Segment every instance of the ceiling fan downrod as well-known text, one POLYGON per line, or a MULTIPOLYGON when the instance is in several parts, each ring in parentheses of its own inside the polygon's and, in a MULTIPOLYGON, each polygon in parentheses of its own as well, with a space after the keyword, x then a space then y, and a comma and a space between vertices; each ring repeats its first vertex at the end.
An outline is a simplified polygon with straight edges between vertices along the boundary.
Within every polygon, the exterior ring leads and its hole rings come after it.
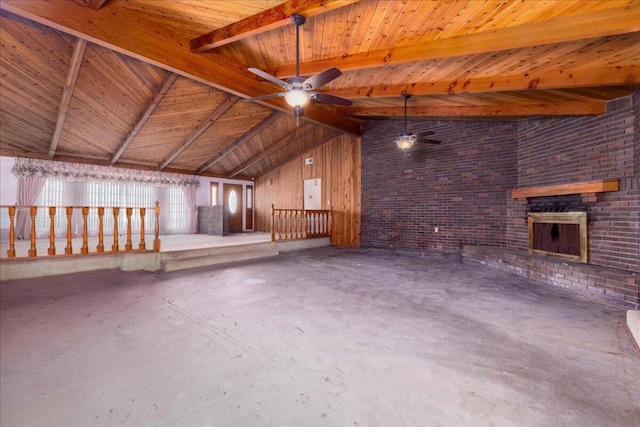
POLYGON ((299 62, 299 44, 300 46, 299 39, 299 30, 300 26, 306 22, 306 18, 302 15, 298 14, 292 14, 290 18, 292 22, 293 22, 295 26, 296 46, 296 77, 300 77, 299 62))

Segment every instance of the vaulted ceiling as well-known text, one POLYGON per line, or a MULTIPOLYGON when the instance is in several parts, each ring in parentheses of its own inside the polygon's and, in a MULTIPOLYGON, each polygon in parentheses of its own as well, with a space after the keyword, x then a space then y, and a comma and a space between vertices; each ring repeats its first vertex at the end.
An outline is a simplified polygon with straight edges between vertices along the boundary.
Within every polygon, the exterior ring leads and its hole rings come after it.
POLYGON ((401 93, 410 93, 408 116, 423 119, 450 117, 514 119, 533 116, 603 115, 606 101, 631 94, 640 83, 640 2, 631 0, 600 1, 566 0, 549 1, 337 0, 166 0, 1 0, 0 155, 42 158, 226 177, 254 178, 342 134, 359 135, 362 118, 401 118, 404 111, 401 93), (247 71, 253 66, 284 80, 295 75, 295 28, 289 18, 295 12, 308 18, 300 33, 300 72, 304 77, 335 66, 344 74, 318 90, 354 101, 350 108, 312 102, 298 120, 282 97, 247 103, 244 99, 281 91, 280 87, 247 71))

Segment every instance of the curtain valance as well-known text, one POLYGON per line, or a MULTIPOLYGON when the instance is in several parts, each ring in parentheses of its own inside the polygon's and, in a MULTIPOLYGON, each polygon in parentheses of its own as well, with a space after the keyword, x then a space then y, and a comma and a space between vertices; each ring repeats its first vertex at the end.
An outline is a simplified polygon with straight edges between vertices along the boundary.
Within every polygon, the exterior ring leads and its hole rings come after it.
POLYGON ((48 160, 17 158, 11 172, 18 178, 27 177, 61 178, 71 182, 100 181, 136 183, 159 187, 178 186, 198 188, 200 184, 197 176, 153 171, 136 170, 105 166, 63 162, 48 160))

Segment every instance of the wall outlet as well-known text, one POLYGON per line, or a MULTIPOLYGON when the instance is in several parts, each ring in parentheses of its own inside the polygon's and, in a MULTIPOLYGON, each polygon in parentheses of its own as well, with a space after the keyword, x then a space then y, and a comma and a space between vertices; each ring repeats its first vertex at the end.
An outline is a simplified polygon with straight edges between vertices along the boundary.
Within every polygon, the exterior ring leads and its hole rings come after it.
POLYGON ((438 227, 435 227, 434 230, 435 233, 438 233, 439 229, 438 227))

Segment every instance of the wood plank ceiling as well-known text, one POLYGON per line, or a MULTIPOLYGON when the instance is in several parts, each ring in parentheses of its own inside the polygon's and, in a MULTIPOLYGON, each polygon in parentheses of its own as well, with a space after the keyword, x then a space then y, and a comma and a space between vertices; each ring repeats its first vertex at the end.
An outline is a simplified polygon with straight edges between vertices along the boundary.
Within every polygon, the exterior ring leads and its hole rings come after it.
POLYGON ((640 2, 631 0, 592 1, 472 0, 468 1, 330 0, 210 0, 198 2, 187 0, 1 0, 0 5, 1 76, 0 87, 0 155, 32 157, 226 177, 254 178, 342 133, 359 135, 361 118, 401 118, 403 110, 402 92, 410 93, 409 114, 412 118, 459 117, 514 119, 533 116, 591 115, 605 113, 605 101, 631 94, 640 83, 640 2), (282 97, 253 103, 242 100, 282 90, 246 70, 253 66, 285 80, 295 74, 295 30, 288 17, 295 12, 308 17, 301 29, 301 74, 307 76, 335 65, 344 74, 319 90, 353 100, 351 108, 311 102, 302 119, 296 120, 282 97))

